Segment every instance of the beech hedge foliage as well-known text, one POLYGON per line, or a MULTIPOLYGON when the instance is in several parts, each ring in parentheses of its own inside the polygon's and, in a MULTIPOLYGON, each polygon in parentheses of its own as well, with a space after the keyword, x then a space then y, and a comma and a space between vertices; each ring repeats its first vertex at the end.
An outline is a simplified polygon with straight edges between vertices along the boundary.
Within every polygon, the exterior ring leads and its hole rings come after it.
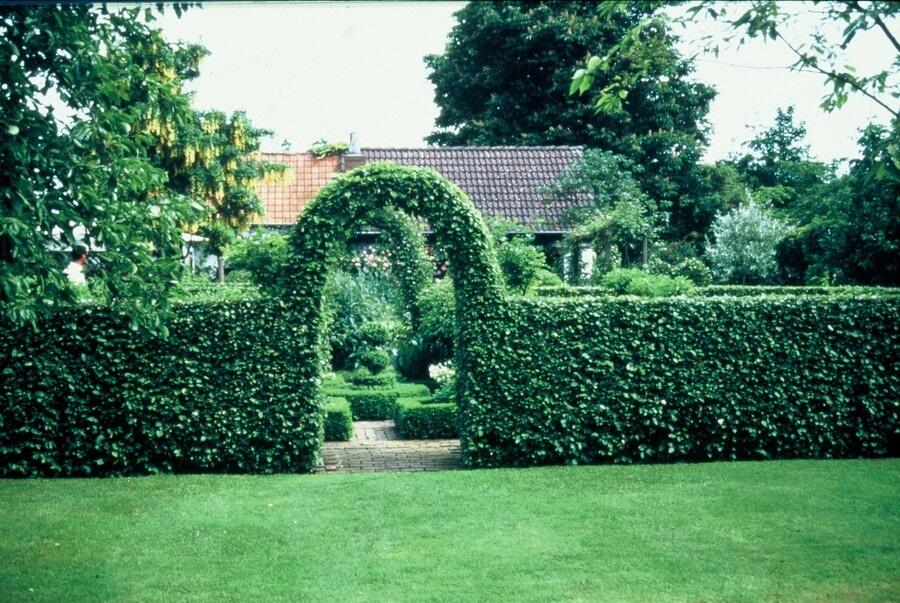
POLYGON ((268 300, 176 305, 168 325, 170 336, 165 339, 132 331, 127 317, 100 306, 71 308, 40 325, 39 330, 0 328, 0 476, 85 476, 134 475, 161 472, 298 472, 312 469, 322 436, 321 415, 315 396, 297 396, 292 374, 272 369, 295 335, 282 302, 268 300))
POLYGON ((897 454, 900 429, 900 373, 897 368, 900 345, 900 298, 895 296, 867 297, 823 296, 730 297, 653 299, 604 297, 509 299, 505 324, 494 326, 495 338, 469 343, 467 352, 480 359, 479 372, 487 376, 476 395, 460 403, 464 455, 469 465, 488 466, 558 463, 695 461, 725 459, 874 457, 897 454))
POLYGON ((459 438, 457 415, 457 408, 455 403, 440 403, 430 404, 425 400, 417 398, 405 398, 397 400, 394 416, 395 426, 400 436, 405 439, 442 439, 459 438))
MULTIPOLYGON (((833 287, 817 286, 777 286, 755 285, 710 285, 696 288, 696 295, 709 297, 722 296, 735 296, 739 297, 773 295, 814 296, 881 296, 900 295, 900 287, 850 286, 837 286, 833 287)), ((586 297, 609 296, 616 294, 608 288, 597 286, 545 286, 534 289, 538 297, 586 297)))
POLYGON ((324 437, 325 441, 348 441, 352 438, 354 431, 352 412, 349 402, 343 398, 333 398, 328 401, 324 408, 324 437))

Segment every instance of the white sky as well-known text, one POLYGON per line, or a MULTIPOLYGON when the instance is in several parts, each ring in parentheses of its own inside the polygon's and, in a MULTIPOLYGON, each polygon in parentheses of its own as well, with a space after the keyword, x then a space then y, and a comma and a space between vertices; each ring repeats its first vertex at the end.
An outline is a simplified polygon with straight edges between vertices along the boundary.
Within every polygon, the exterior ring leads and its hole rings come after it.
MULTIPOLYGON (((351 131, 358 132, 362 146, 420 147, 433 128, 438 113, 423 58, 426 54, 442 52, 454 21, 452 13, 464 6, 463 2, 293 3, 210 3, 190 10, 179 20, 169 10, 160 23, 170 39, 201 43, 212 52, 201 65, 201 76, 189 85, 196 93, 196 106, 201 109, 246 110, 254 124, 276 131, 274 137, 264 143, 264 150, 278 151, 286 138, 295 152, 306 150, 315 140, 346 141, 351 131)), ((791 53, 782 46, 754 41, 742 48, 698 57, 696 78, 717 88, 718 94, 708 116, 713 128, 706 160, 724 158, 752 136, 752 128, 771 125, 777 109, 794 103, 798 117, 806 122, 812 155, 825 161, 856 155, 857 130, 874 119, 887 124, 887 112, 866 99, 854 97, 840 110, 827 115, 818 106, 826 90, 821 76, 779 69, 792 63, 791 53)), ((893 51, 878 35, 853 42, 853 63, 870 67, 892 59, 893 51)), ((796 25, 797 33, 819 26, 815 16, 806 15, 796 25)), ((681 34, 695 38, 698 32, 716 33, 714 29, 699 26, 681 34)), ((698 51, 698 44, 681 44, 684 52, 698 51)))

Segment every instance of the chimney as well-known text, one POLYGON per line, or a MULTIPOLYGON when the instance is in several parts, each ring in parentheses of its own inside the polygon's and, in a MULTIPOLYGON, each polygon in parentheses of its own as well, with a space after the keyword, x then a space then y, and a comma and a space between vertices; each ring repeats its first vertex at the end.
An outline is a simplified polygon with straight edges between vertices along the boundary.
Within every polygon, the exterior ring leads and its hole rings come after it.
POLYGON ((355 132, 351 132, 350 135, 349 149, 347 154, 341 156, 340 160, 339 171, 344 172, 349 171, 366 163, 366 158, 362 155, 360 146, 358 136, 355 132))

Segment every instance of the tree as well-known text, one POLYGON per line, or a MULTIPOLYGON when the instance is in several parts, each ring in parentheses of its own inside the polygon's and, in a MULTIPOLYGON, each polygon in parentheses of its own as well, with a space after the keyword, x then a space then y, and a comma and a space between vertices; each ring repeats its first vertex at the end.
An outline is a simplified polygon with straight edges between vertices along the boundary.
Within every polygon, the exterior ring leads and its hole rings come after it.
POLYGON ((777 275, 776 249, 778 244, 785 235, 788 226, 752 200, 742 206, 728 213, 717 216, 711 227, 711 239, 707 243, 706 255, 710 263, 714 277, 721 282, 744 284, 756 284, 769 282, 777 275))
POLYGON ((208 239, 207 249, 218 257, 218 282, 224 282, 224 257, 228 248, 234 241, 237 233, 248 228, 254 217, 262 214, 262 205, 255 189, 256 181, 284 171, 285 165, 261 160, 258 154, 261 136, 271 135, 270 131, 254 127, 244 112, 238 111, 229 116, 217 111, 196 114, 193 142, 189 144, 182 184, 193 198, 202 199, 210 211, 198 231, 208 239))
POLYGON ((834 167, 811 159, 808 146, 804 144, 806 133, 805 124, 795 122, 793 106, 784 110, 778 109, 773 125, 759 133, 754 139, 745 144, 750 152, 728 161, 744 178, 756 199, 769 203, 774 208, 787 210, 789 216, 792 209, 809 197, 816 197, 820 186, 835 177, 834 167))
POLYGON ((859 143, 862 151, 861 158, 852 162, 849 173, 821 188, 816 197, 802 208, 804 220, 796 236, 796 246, 802 261, 797 262, 807 280, 828 282, 885 285, 900 285, 900 170, 890 150, 900 147, 900 129, 872 125, 863 132, 859 143))
POLYGON ((0 165, 0 296, 3 316, 15 322, 35 322, 40 311, 73 298, 59 267, 58 250, 74 245, 81 238, 104 251, 93 255, 102 264, 91 279, 102 281, 113 303, 119 303, 138 320, 146 316, 148 325, 160 326, 154 309, 164 305, 167 288, 180 270, 180 226, 198 219, 200 206, 168 188, 169 174, 160 158, 178 155, 178 125, 191 118, 190 97, 180 89, 182 81, 195 76, 204 51, 200 46, 168 44, 153 26, 153 9, 66 4, 7 8, 0 15, 0 165))
MULTIPOLYGON (((796 57, 791 69, 816 72, 822 75, 829 89, 820 106, 828 112, 843 106, 852 92, 873 102, 896 119, 900 116, 895 99, 900 98, 900 83, 893 76, 900 65, 900 42, 888 26, 900 12, 900 3, 884 1, 859 2, 854 0, 785 3, 772 0, 753 0, 742 4, 738 14, 732 13, 733 3, 716 0, 703 0, 689 3, 683 15, 674 21, 685 26, 703 17, 726 22, 732 33, 723 40, 727 43, 736 39, 742 45, 747 39, 760 38, 785 45, 796 57), (851 44, 859 34, 870 30, 880 33, 894 50, 893 66, 871 71, 869 65, 851 65, 848 60, 851 44), (795 23, 798 7, 819 12, 821 26, 810 32, 802 39, 796 39, 792 27, 795 23), (839 39, 829 36, 826 29, 829 25, 841 28, 839 39)), ((662 13, 666 3, 655 3, 659 12, 644 15, 643 20, 631 26, 618 43, 609 47, 599 47, 573 75, 571 91, 582 94, 592 87, 599 90, 595 106, 602 111, 615 109, 634 82, 651 75, 651 70, 646 66, 633 72, 620 74, 611 80, 607 76, 610 65, 626 56, 647 56, 653 49, 646 41, 645 30, 657 28, 668 20, 662 13)), ((602 4, 601 13, 609 18, 630 12, 629 2, 610 2, 602 4)), ((706 50, 718 54, 719 42, 710 40, 706 50)))
POLYGON ((566 242, 576 253, 579 246, 585 244, 597 246, 606 269, 612 269, 621 264, 625 266, 638 262, 646 264, 650 245, 668 221, 668 216, 656 201, 643 192, 637 180, 641 168, 623 156, 599 150, 587 150, 582 158, 565 169, 546 193, 549 199, 589 197, 593 204, 576 206, 568 212, 567 218, 578 224, 567 236, 566 242))
POLYGON ((705 118, 714 89, 690 80, 693 64, 679 55, 673 46, 674 38, 665 27, 645 30, 644 37, 652 51, 641 57, 621 56, 607 68, 607 79, 639 72, 644 75, 631 81, 616 112, 596 113, 591 100, 568 95, 571 65, 600 48, 610 48, 649 12, 648 4, 628 3, 622 11, 605 12, 600 4, 580 2, 504 3, 471 2, 455 15, 457 20, 444 54, 425 57, 440 113, 428 142, 444 145, 582 145, 624 155, 636 164, 647 166, 639 180, 646 193, 658 200, 671 202, 691 186, 692 172, 705 142, 705 118))

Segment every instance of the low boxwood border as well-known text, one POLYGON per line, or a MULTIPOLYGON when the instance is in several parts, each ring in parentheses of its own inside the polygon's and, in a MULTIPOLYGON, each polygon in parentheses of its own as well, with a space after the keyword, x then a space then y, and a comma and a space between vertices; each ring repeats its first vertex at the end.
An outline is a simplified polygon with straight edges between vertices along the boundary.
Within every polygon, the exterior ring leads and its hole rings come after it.
POLYGON ((400 437, 407 439, 454 439, 459 437, 459 430, 456 403, 430 404, 424 404, 422 399, 416 398, 402 398, 397 401, 394 416, 395 426, 400 437))
POLYGON ((344 398, 330 398, 324 409, 324 435, 325 441, 348 441, 352 438, 354 433, 353 418, 350 403, 344 398))

